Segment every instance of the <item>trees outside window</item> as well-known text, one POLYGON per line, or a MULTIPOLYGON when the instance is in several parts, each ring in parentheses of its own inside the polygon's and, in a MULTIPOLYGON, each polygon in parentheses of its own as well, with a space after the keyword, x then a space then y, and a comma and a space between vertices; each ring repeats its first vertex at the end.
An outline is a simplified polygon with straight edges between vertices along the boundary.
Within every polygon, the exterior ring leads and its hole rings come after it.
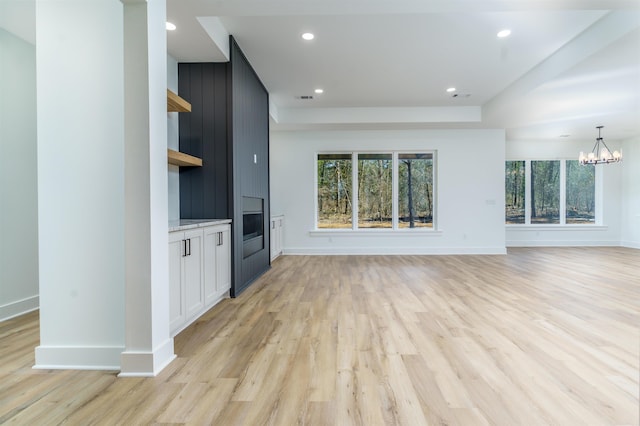
POLYGON ((507 224, 525 224, 525 161, 506 161, 505 191, 505 218, 507 224))
POLYGON ((560 222, 560 202, 559 198, 560 192, 560 161, 531 161, 531 176, 532 180, 531 189, 531 223, 549 224, 560 222))
POLYGON ((351 154, 319 154, 317 160, 317 176, 318 180, 317 191, 318 215, 317 228, 352 228, 352 158, 351 154))
POLYGON ((329 153, 317 154, 317 229, 412 229, 419 228, 426 229, 434 227, 434 153, 329 153), (352 180, 357 185, 352 191, 352 180), (352 217, 357 219, 354 224, 352 217))
POLYGON ((551 160, 513 161, 505 162, 505 224, 595 224, 597 203, 596 192, 596 168, 592 165, 580 165, 577 160, 551 160))
POLYGON ((358 228, 392 228, 392 206, 393 200, 392 187, 393 167, 392 154, 358 154, 358 228))
POLYGON ((415 154, 410 154, 400 153, 398 156, 398 181, 399 185, 398 194, 398 228, 414 228, 418 227, 429 228, 433 228, 433 155, 429 153, 415 154))
POLYGON ((595 222, 595 166, 584 166, 579 164, 578 160, 566 160, 566 224, 587 224, 595 222))

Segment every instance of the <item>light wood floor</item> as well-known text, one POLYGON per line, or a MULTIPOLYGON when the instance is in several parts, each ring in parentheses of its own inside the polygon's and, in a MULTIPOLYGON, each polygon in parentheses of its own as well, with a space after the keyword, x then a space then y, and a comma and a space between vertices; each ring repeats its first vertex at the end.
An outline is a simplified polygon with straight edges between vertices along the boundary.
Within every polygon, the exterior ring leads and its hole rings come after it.
POLYGON ((43 425, 136 424, 359 425, 401 424, 406 425, 637 425, 639 421, 640 305, 640 250, 615 248, 541 248, 535 249, 510 249, 508 256, 376 256, 328 257, 284 256, 275 261, 272 269, 239 298, 222 302, 174 340, 178 358, 156 378, 116 378, 116 372, 31 370, 39 334, 37 313, 0 323, 0 424, 43 425))

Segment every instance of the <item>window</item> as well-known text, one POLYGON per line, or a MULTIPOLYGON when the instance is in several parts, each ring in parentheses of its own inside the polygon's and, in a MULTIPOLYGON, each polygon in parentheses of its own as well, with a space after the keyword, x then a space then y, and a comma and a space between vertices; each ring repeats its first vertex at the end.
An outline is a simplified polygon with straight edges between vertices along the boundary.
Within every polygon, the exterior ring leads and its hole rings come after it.
POLYGON ((352 154, 319 154, 317 161, 317 174, 318 180, 317 191, 318 213, 317 228, 352 228, 352 154))
POLYGON ((392 206, 393 202, 392 183, 392 175, 393 167, 392 154, 358 154, 358 228, 392 228, 392 206))
POLYGON ((525 224, 525 161, 506 161, 505 191, 505 216, 507 224, 525 224))
POLYGON ((560 220, 560 204, 559 200, 560 188, 560 182, 559 178, 560 170, 560 161, 531 161, 531 176, 532 180, 531 187, 531 223, 548 224, 554 223, 557 224, 560 220))
POLYGON ((506 161, 505 168, 505 224, 595 224, 596 198, 595 184, 596 180, 596 169, 592 166, 581 166, 577 160, 535 160, 531 161, 506 161))
POLYGON ((587 224, 595 222, 595 166, 584 166, 579 164, 578 160, 567 160, 566 165, 566 224, 587 224))
POLYGON ((399 185, 398 198, 398 224, 399 228, 413 228, 417 227, 428 228, 433 228, 433 154, 398 154, 398 181, 399 185))
POLYGON ((360 152, 362 153, 323 153, 317 155, 317 229, 324 229, 433 229, 434 219, 434 154, 429 152, 417 153, 380 152, 376 153, 360 152), (352 189, 352 182, 356 182, 357 187, 352 189))

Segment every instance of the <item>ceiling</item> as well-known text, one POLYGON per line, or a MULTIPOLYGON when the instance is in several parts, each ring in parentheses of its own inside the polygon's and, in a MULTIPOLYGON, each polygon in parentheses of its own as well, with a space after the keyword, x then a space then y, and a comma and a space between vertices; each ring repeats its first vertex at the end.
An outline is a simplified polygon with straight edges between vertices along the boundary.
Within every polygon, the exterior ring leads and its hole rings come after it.
POLYGON ((640 1, 632 0, 296 0, 167 0, 167 19, 177 25, 177 31, 168 32, 168 52, 180 62, 226 61, 214 34, 212 22, 233 35, 270 93, 274 129, 325 128, 466 128, 473 127, 506 128, 508 140, 595 139, 597 125, 605 125, 604 134, 608 139, 621 139, 640 135, 640 1), (506 27, 513 33, 502 40, 495 34, 506 27), (301 34, 308 31, 316 34, 313 41, 303 41, 301 34), (456 86, 456 98, 445 89, 456 86), (315 88, 323 88, 324 94, 314 94, 315 88), (464 115, 475 108, 478 114, 464 115), (312 100, 298 99, 310 95, 312 100))
MULTIPOLYGON (((168 53, 180 62, 226 62, 222 40, 232 33, 270 94, 273 129, 505 128, 508 140, 593 140, 598 125, 604 125, 603 134, 608 141, 640 136, 640 0, 167 0, 167 19, 178 25, 175 31, 167 33, 168 53), (513 32, 508 38, 499 39, 496 32, 507 27, 513 32), (315 39, 308 42, 301 39, 302 32, 314 32, 315 39), (456 98, 445 90, 456 86, 456 98), (312 100, 299 100, 302 95, 313 96, 312 100), (317 87, 325 90, 319 95, 313 92, 317 87)), ((0 26, 35 43, 34 1, 0 0, 0 26)))

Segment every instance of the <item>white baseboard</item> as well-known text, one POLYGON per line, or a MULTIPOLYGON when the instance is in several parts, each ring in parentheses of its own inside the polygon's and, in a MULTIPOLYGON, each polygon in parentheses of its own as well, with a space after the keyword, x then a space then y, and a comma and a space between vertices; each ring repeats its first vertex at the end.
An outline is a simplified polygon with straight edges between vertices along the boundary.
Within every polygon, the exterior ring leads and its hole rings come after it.
POLYGON ((0 306, 0 321, 8 320, 8 319, 22 315, 35 310, 39 309, 39 296, 35 295, 21 300, 16 301, 0 306))
POLYGON ((558 240, 506 240, 506 247, 615 247, 620 246, 620 241, 602 241, 558 240))
POLYGON ((288 248, 283 250, 283 254, 288 255, 467 255, 479 255, 483 254, 490 255, 502 255, 506 254, 506 248, 500 247, 467 247, 449 248, 445 247, 439 248, 426 248, 422 247, 418 248, 387 247, 383 248, 373 247, 356 247, 348 248, 341 247, 332 249, 324 248, 288 248))
POLYGON ((118 377, 154 377, 158 374, 172 361, 176 358, 174 351, 174 343, 173 338, 169 338, 156 348, 153 352, 133 351, 126 351, 121 353, 121 371, 118 377))
POLYGON ((120 356, 125 348, 120 346, 91 347, 69 346, 51 346, 41 345, 35 348, 35 364, 34 369, 64 369, 87 370, 120 370, 120 356))
POLYGON ((173 349, 173 339, 168 339, 152 352, 125 352, 122 346, 106 347, 42 346, 35 347, 35 355, 36 361, 34 369, 63 369, 86 370, 107 370, 120 371, 119 377, 154 377, 172 361, 176 358, 173 349))
POLYGON ((622 241, 621 244, 622 247, 638 249, 640 249, 640 242, 628 241, 622 241))

